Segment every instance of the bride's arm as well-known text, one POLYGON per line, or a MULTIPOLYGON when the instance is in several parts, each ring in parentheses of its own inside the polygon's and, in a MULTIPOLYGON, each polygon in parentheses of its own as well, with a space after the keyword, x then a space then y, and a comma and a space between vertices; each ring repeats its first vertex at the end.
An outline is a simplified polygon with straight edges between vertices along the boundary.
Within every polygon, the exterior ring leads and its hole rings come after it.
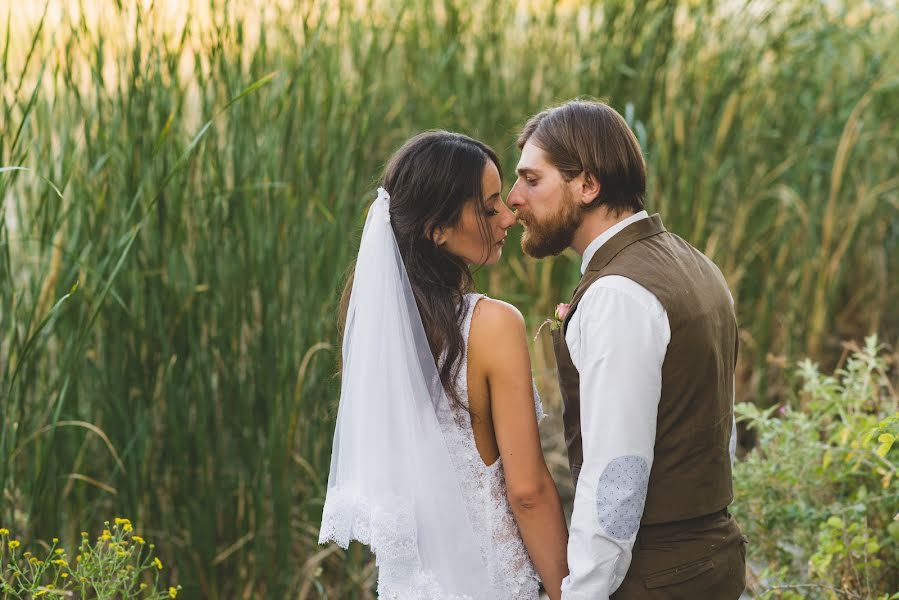
POLYGON ((557 489, 545 463, 536 421, 530 363, 524 321, 518 310, 510 305, 493 300, 480 302, 481 313, 476 332, 472 331, 470 343, 475 346, 487 378, 495 435, 503 466, 508 498, 526 548, 551 600, 561 599, 561 582, 568 572, 566 554, 568 533, 557 489))

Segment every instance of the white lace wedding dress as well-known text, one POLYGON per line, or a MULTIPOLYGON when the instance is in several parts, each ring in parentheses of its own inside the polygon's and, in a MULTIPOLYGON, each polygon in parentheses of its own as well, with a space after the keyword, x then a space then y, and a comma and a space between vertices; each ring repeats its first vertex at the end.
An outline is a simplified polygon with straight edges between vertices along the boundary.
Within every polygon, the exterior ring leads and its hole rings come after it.
MULTIPOLYGON (((503 468, 499 458, 491 465, 485 465, 478 452, 472 428, 470 412, 446 401, 438 412, 438 421, 446 439, 453 464, 458 473, 467 512, 479 537, 480 553, 492 581, 496 600, 536 600, 538 596, 538 578, 523 543, 507 497, 503 468)), ((484 296, 477 294, 468 294, 464 297, 465 311, 462 327, 465 349, 457 381, 460 400, 468 407, 467 362, 467 350, 472 315, 477 302, 484 296)), ((538 423, 544 416, 542 406, 534 386, 535 407, 538 423)))
MULTIPOLYGON (((394 600, 537 600, 538 581, 507 501, 502 464, 484 465, 475 445, 469 414, 464 408, 452 408, 443 389, 390 220, 390 196, 382 187, 367 216, 358 253, 342 345, 341 389, 318 543, 334 542, 344 549, 354 540, 370 547, 377 560, 379 598, 394 600)), ((465 296, 463 335, 467 343, 471 312, 480 296, 465 296)), ((467 357, 463 357, 459 380, 455 382, 467 406, 467 357)))
MULTIPOLYGON (((369 545, 377 555, 379 569, 378 598, 393 600, 537 600, 539 580, 525 548, 507 498, 503 467, 499 458, 491 465, 485 465, 477 451, 469 411, 452 403, 442 394, 436 409, 435 425, 443 435, 449 457, 445 467, 453 469, 460 488, 461 500, 474 537, 466 537, 473 547, 459 547, 462 538, 452 541, 428 537, 427 544, 439 546, 447 544, 460 550, 464 561, 473 561, 480 573, 466 577, 466 568, 453 568, 454 575, 468 581, 469 593, 457 594, 446 591, 434 573, 422 565, 418 538, 422 524, 416 521, 408 495, 398 491, 389 497, 360 496, 337 487, 329 489, 323 515, 319 542, 335 541, 345 549, 353 538, 369 545)), ((462 403, 468 408, 467 352, 472 313, 481 295, 469 294, 464 297, 465 304, 462 330, 465 346, 456 386, 462 403)), ((538 422, 545 416, 534 386, 535 409, 538 422)), ((363 436, 369 428, 364 424, 352 434, 354 439, 363 436)), ((380 430, 375 423, 372 428, 380 430)))

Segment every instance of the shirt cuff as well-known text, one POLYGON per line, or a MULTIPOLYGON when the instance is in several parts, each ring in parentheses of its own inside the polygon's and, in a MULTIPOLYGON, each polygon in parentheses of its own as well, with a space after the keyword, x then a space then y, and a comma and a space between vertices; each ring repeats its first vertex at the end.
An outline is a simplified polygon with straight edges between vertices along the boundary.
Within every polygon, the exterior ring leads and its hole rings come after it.
POLYGON ((606 593, 601 593, 595 590, 587 590, 579 592, 570 590, 571 583, 570 576, 563 579, 561 587, 561 596, 562 600, 609 600, 609 595, 606 593))

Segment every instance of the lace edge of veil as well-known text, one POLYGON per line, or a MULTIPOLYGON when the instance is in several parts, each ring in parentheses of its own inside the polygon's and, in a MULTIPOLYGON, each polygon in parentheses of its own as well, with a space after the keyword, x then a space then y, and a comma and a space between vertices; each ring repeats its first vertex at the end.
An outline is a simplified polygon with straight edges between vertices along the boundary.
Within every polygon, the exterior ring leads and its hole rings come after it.
POLYGON ((369 546, 375 555, 378 568, 378 597, 402 600, 475 600, 469 596, 451 594, 443 590, 433 573, 423 568, 418 552, 413 512, 408 502, 397 496, 373 501, 337 488, 330 488, 328 492, 324 507, 318 544, 326 544, 332 541, 345 550, 353 540, 369 546))

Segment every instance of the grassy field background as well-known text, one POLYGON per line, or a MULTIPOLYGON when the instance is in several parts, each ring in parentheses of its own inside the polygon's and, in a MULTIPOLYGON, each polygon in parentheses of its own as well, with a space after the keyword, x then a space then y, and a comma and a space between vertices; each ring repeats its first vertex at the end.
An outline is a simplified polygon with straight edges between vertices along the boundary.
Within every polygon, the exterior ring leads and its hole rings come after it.
MULTIPOLYGON (((738 398, 766 407, 784 398, 793 380, 784 365, 805 355, 832 366, 845 354, 842 342, 875 332, 895 349, 899 333, 899 6, 893 1, 838 0, 828 3, 739 1, 380 1, 74 2, 51 0, 45 7, 0 2, 0 356, 0 522, 27 540, 71 539, 117 514, 129 517, 154 540, 188 598, 370 598, 373 566, 363 550, 316 546, 336 405, 336 300, 383 164, 403 140, 420 130, 437 127, 463 131, 495 146, 509 174, 517 161, 516 133, 527 117, 547 105, 581 95, 605 99, 626 116, 644 148, 650 173, 647 207, 722 267, 735 297, 742 332, 738 398)), ((513 242, 500 265, 476 274, 481 290, 520 306, 533 332, 577 282, 579 259, 569 253, 541 263, 523 257, 513 242)), ((538 383, 550 412, 559 413, 549 341, 539 337, 531 349, 538 383)), ((562 473, 558 420, 544 430, 551 463, 562 473)))

